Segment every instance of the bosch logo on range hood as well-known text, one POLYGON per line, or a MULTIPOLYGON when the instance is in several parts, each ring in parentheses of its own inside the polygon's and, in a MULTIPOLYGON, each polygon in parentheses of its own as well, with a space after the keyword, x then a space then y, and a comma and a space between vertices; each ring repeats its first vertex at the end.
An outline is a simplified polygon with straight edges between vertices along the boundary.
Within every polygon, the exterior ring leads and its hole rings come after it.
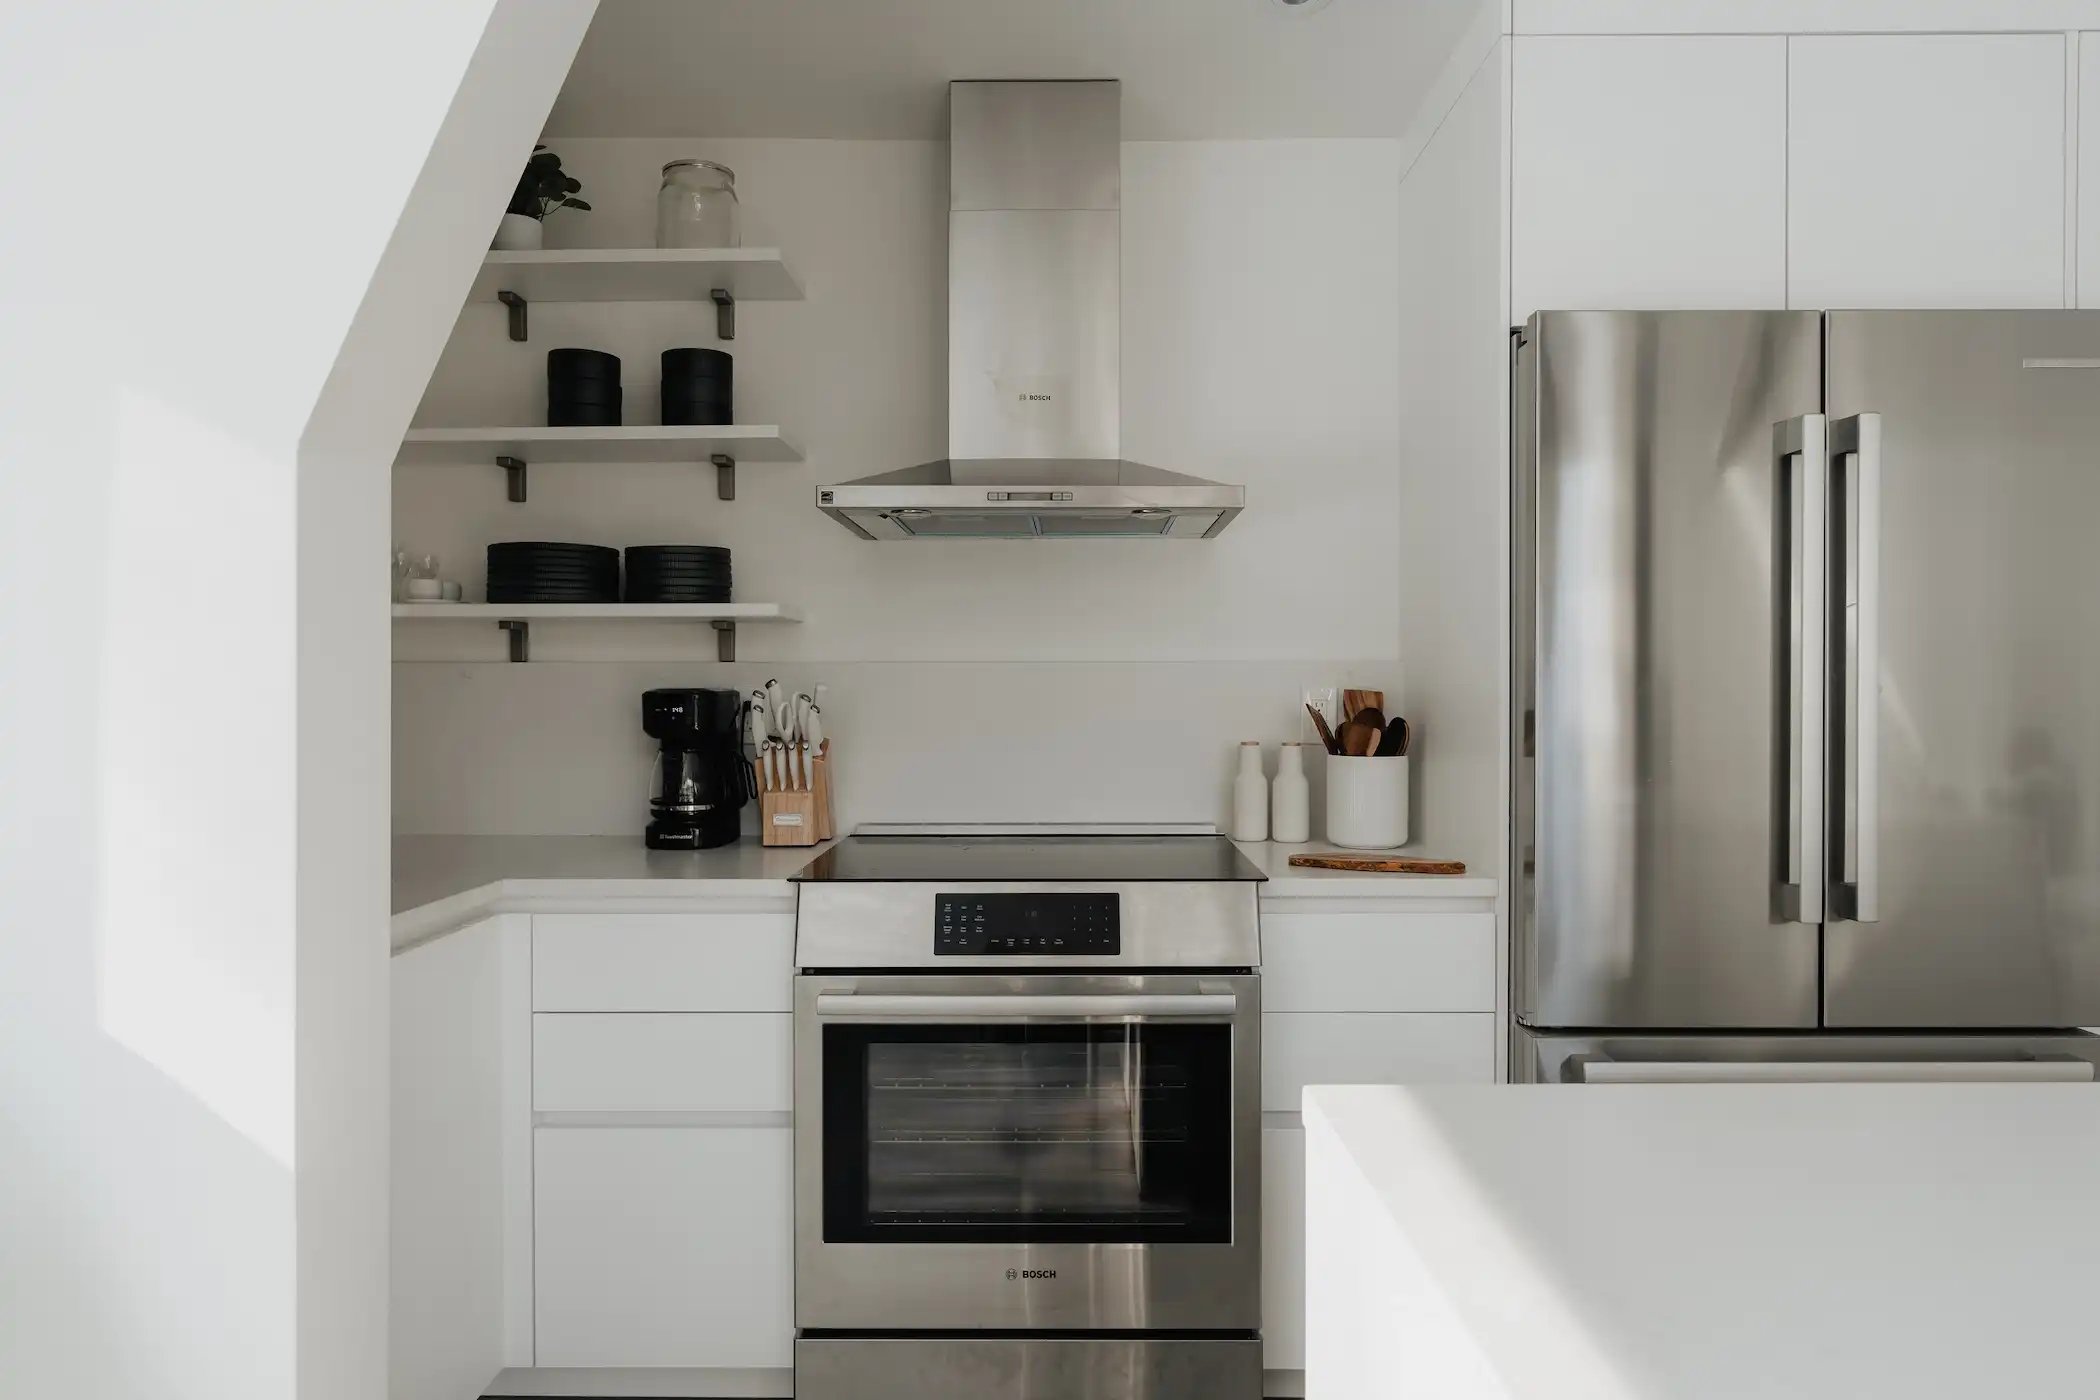
POLYGON ((1114 81, 1036 82, 952 82, 948 459, 819 488, 816 504, 833 518, 867 539, 1098 537, 1186 539, 1215 537, 1244 508, 1244 490, 1120 458, 1120 84, 1114 81))

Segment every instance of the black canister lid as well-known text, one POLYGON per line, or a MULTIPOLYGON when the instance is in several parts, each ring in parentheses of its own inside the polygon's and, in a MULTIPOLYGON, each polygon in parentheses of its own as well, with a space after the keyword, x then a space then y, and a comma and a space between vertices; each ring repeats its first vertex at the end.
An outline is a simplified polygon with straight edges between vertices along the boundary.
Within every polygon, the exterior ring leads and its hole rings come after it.
POLYGON ((661 357, 662 376, 668 380, 701 378, 726 379, 732 377, 734 360, 731 354, 716 349, 700 347, 680 347, 663 350, 661 357))
POLYGON ((620 377, 621 362, 618 356, 603 351, 581 348, 568 347, 548 350, 547 356, 547 372, 550 382, 565 379, 597 379, 617 382, 620 377))

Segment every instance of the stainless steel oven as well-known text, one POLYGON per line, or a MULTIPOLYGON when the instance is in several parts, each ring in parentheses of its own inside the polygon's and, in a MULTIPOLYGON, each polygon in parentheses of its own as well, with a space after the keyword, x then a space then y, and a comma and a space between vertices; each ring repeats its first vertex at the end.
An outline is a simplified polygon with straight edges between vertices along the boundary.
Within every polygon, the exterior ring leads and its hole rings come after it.
POLYGON ((1256 975, 1139 975, 919 976, 806 975, 797 979, 796 1103, 797 1311, 800 1326, 845 1329, 1257 1329, 1259 1325, 1259 989, 1256 975))
POLYGON ((1111 841, 1105 838, 889 842, 855 838, 818 860, 798 883, 795 1074, 797 1396, 805 1400, 1005 1400, 1128 1400, 1165 1394, 1260 1400, 1260 994, 1256 891, 1260 875, 1223 840, 1111 841))

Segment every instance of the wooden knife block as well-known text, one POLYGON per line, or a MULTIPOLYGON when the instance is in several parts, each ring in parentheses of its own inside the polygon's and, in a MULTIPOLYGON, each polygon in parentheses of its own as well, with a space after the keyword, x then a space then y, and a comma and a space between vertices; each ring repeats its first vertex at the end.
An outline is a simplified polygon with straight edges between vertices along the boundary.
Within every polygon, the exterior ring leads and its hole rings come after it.
POLYGON ((807 847, 829 839, 835 834, 828 757, 828 739, 821 752, 810 759, 807 787, 768 788, 764 759, 753 762, 758 778, 761 838, 763 846, 807 847))

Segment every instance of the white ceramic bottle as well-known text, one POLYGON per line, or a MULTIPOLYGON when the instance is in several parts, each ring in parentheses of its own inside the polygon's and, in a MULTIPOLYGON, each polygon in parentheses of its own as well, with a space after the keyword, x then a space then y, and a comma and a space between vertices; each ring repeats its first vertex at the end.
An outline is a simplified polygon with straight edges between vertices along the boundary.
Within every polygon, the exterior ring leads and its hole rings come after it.
POLYGON ((1277 843, 1298 844, 1309 842, 1309 787, 1302 760, 1304 745, 1287 741, 1280 746, 1278 771, 1272 785, 1271 808, 1271 839, 1277 843))
POLYGON ((1240 762, 1234 785, 1234 815, 1231 835, 1236 840, 1258 842, 1268 839, 1269 790, 1263 767, 1261 747, 1257 741, 1245 741, 1240 748, 1240 762))

